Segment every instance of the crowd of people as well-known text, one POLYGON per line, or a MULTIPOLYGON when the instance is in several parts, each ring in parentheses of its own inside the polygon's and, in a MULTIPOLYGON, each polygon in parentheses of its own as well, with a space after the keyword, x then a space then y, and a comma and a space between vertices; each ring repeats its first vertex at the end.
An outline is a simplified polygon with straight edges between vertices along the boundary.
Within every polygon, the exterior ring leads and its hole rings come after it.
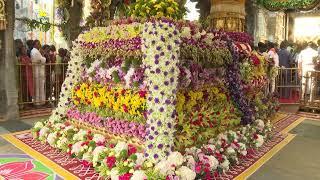
POLYGON ((56 47, 53 45, 41 45, 39 40, 28 40, 25 45, 21 39, 15 40, 16 53, 16 57, 18 61, 18 69, 19 75, 18 79, 19 93, 19 102, 25 103, 29 106, 43 107, 43 105, 52 105, 51 102, 53 99, 57 100, 63 82, 66 69, 66 63, 69 61, 70 57, 68 50, 61 48, 56 53, 56 47))
MULTIPOLYGON (((285 84, 289 84, 294 78, 302 77, 302 87, 308 83, 309 90, 313 87, 310 87, 311 82, 306 82, 309 80, 308 76, 310 76, 308 72, 317 70, 317 64, 316 60, 320 55, 320 39, 316 44, 312 42, 294 43, 286 41, 281 42, 280 46, 278 48, 278 44, 270 42, 262 43, 264 42, 259 42, 256 48, 257 51, 265 56, 265 58, 269 60, 273 60, 275 67, 282 68, 297 68, 301 70, 296 73, 300 76, 292 76, 292 71, 279 71, 282 73, 277 75, 281 77, 281 80, 286 81, 285 84)), ((280 95, 280 96, 285 98, 289 98, 290 94, 290 88, 284 88, 280 95)), ((302 92, 301 97, 303 98, 305 94, 305 88, 302 88, 302 92)), ((271 91, 275 92, 275 85, 273 83, 271 91)), ((272 82, 275 83, 275 80, 272 82)))

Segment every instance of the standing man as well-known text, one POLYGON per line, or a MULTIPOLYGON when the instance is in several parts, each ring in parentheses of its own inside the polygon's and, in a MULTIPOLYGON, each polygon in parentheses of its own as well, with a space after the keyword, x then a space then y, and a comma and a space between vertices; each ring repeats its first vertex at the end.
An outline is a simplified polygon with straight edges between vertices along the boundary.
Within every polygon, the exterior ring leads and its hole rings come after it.
POLYGON ((312 42, 310 42, 306 47, 304 50, 302 50, 298 58, 298 68, 301 69, 302 73, 302 97, 304 100, 305 93, 309 93, 304 91, 311 89, 310 90, 311 94, 310 96, 310 100, 312 100, 313 97, 312 92, 314 87, 314 83, 312 82, 310 80, 310 75, 312 74, 307 72, 314 71, 314 64, 313 59, 318 56, 318 52, 312 48, 312 42), (310 84, 312 83, 312 85, 310 84))
MULTIPOLYGON (((292 63, 292 57, 291 53, 287 50, 287 44, 284 40, 280 45, 280 49, 278 53, 279 59, 279 65, 281 68, 280 80, 282 85, 289 85, 290 82, 291 84, 291 73, 292 73, 290 69, 286 69, 289 68, 290 68, 292 63)), ((280 91, 281 97, 287 99, 289 98, 290 90, 289 88, 284 88, 284 89, 280 91)))
POLYGON ((45 103, 46 98, 45 95, 45 68, 46 58, 42 56, 42 55, 39 50, 41 46, 39 40, 35 40, 33 44, 33 49, 32 49, 30 54, 31 56, 31 60, 34 67, 33 66, 33 71, 35 90, 35 97, 34 102, 35 100, 35 105, 44 105, 45 103))

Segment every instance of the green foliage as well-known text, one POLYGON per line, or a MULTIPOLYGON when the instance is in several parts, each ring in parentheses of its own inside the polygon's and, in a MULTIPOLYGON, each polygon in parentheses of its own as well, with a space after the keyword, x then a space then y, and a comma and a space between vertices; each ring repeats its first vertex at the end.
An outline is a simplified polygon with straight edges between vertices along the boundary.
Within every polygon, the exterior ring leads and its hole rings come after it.
POLYGON ((183 10, 180 5, 174 0, 137 0, 135 3, 131 4, 131 5, 128 10, 128 15, 135 17, 146 18, 154 17, 158 18, 165 17, 176 19, 182 19, 186 11, 183 7, 183 10))
POLYGON ((268 9, 294 9, 305 8, 309 6, 313 5, 318 1, 316 0, 281 0, 283 1, 277 0, 257 0, 257 3, 267 8, 268 9))

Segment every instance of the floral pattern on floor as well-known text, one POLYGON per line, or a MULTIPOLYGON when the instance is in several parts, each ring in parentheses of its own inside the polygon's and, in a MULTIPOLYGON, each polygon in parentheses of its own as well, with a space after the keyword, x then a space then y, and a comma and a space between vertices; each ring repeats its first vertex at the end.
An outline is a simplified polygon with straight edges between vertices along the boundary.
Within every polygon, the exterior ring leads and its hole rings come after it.
POLYGON ((7 155, 0 155, 0 178, 9 179, 22 179, 43 180, 58 180, 63 179, 58 176, 51 170, 47 167, 38 161, 35 160, 29 156, 24 154, 9 154, 11 155, 5 154, 7 155))

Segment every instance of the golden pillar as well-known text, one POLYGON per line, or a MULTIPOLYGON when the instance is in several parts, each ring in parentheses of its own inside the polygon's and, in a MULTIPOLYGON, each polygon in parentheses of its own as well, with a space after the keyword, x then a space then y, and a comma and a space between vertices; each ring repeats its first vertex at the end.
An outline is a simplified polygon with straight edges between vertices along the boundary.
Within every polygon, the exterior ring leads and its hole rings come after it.
POLYGON ((210 21, 210 26, 215 29, 219 30, 221 29, 227 31, 233 31, 242 32, 244 31, 245 19, 245 0, 211 0, 211 4, 210 17, 209 15, 210 21))

